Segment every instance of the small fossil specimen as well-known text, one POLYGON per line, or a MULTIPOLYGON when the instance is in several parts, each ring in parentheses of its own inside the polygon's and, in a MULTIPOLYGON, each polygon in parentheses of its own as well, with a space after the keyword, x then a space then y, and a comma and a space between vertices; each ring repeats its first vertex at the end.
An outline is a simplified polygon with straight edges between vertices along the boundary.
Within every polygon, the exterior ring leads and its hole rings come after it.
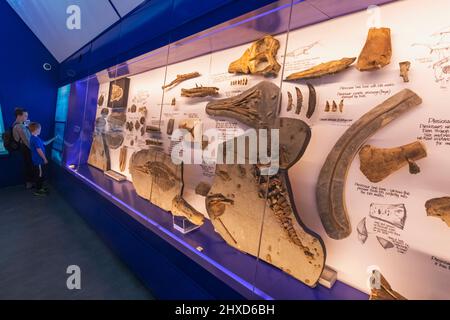
POLYGON ((104 102, 104 96, 102 93, 98 99, 97 105, 100 106, 102 106, 104 102))
POLYGON ((122 132, 111 131, 107 131, 105 135, 106 139, 106 143, 110 149, 115 149, 119 148, 122 144, 124 140, 124 138, 122 132))
POLYGON ((312 116, 315 110, 316 106, 316 93, 315 89, 313 85, 309 83, 307 83, 307 84, 309 91, 308 107, 307 111, 306 116, 308 119, 312 116))
POLYGON ((147 108, 145 107, 140 107, 138 110, 139 112, 145 116, 147 115, 147 108))
POLYGON ((376 204, 372 203, 370 206, 370 214, 369 212, 370 217, 389 223, 400 229, 403 229, 405 224, 407 215, 406 212, 406 208, 404 204, 376 204))
POLYGON ((141 125, 144 125, 146 120, 146 118, 145 117, 141 117, 139 121, 141 125))
POLYGON ((422 99, 412 91, 408 89, 404 89, 386 100, 365 114, 350 126, 336 143, 330 152, 321 170, 316 188, 316 198, 319 214, 327 234, 332 238, 337 240, 347 237, 351 232, 350 222, 347 213, 344 194, 347 172, 360 146, 371 136, 377 131, 421 103, 422 99))
POLYGON ((210 87, 196 86, 195 88, 185 89, 181 89, 181 96, 186 97, 200 97, 213 96, 218 95, 219 88, 215 87, 210 87))
POLYGON ((276 60, 276 55, 280 45, 279 41, 270 35, 268 35, 253 43, 244 53, 241 58, 231 63, 228 68, 228 72, 231 73, 260 74, 266 76, 276 76, 281 68, 280 64, 276 60))
POLYGON ((139 130, 139 129, 141 125, 139 121, 137 119, 134 125, 135 130, 139 130))
POLYGON ((198 183, 195 189, 195 193, 202 196, 206 197, 211 187, 212 186, 207 183, 202 181, 198 183))
POLYGON ((196 72, 192 72, 190 73, 177 75, 175 79, 168 84, 163 86, 162 85, 162 89, 171 88, 180 83, 186 80, 198 77, 200 76, 200 73, 196 72))
POLYGON ((176 98, 174 98, 176 97, 172 98, 171 103, 172 106, 175 106, 176 104, 176 98))
POLYGON ((236 96, 228 98, 211 101, 206 105, 206 114, 213 116, 224 116, 239 120, 239 121, 256 129, 268 127, 272 125, 277 117, 277 113, 279 101, 280 91, 279 87, 268 81, 263 81, 236 96))
POLYGON ((370 28, 368 32, 367 38, 364 46, 359 56, 357 61, 356 68, 360 71, 370 71, 377 70, 389 64, 390 62, 392 54, 390 28, 370 28))
POLYGON ((449 228, 450 226, 450 197, 443 197, 439 198, 434 198, 429 200, 425 203, 425 207, 427 212, 427 216, 430 216, 439 218, 444 222, 446 223, 449 228))
POLYGON ((134 144, 134 140, 131 140, 130 143, 131 146, 135 145, 134 144))
POLYGON ((300 89, 301 88, 295 87, 297 100, 295 113, 298 114, 300 114, 303 104, 303 95, 300 89))
POLYGON ((146 141, 145 139, 146 145, 155 146, 162 146, 163 144, 164 143, 160 140, 154 139, 147 139, 146 141))
POLYGON ((167 126, 166 134, 167 133, 169 135, 171 135, 173 133, 174 125, 174 121, 176 121, 172 118, 173 119, 169 119, 167 126))
POLYGON ((381 246, 385 249, 389 249, 394 247, 394 244, 390 241, 382 237, 378 236, 376 236, 377 239, 381 246))
POLYGON ((402 77, 404 82, 409 82, 408 71, 409 73, 410 66, 410 62, 408 61, 404 61, 399 63, 400 69, 400 77, 402 77))
POLYGON ((330 112, 331 108, 330 107, 329 101, 327 99, 324 111, 326 112, 330 112))
POLYGON ((293 99, 292 94, 288 91, 287 90, 288 99, 288 103, 287 110, 288 112, 292 110, 293 104, 293 99))
POLYGON ((366 219, 365 217, 358 223, 357 227, 358 239, 363 245, 365 243, 368 237, 368 232, 366 226, 366 219))
POLYGON ((135 104, 133 104, 130 109, 130 112, 135 113, 137 110, 137 108, 135 104))
POLYGON ((115 84, 112 84, 112 90, 110 98, 110 102, 119 101, 123 96, 123 89, 119 86, 115 84))
POLYGON ((339 110, 342 114, 344 107, 344 101, 345 100, 341 99, 339 105, 339 110))
POLYGON ((414 162, 427 156, 426 150, 421 142, 417 141, 412 143, 394 148, 377 148, 370 145, 366 145, 359 150, 360 166, 361 171, 372 183, 380 182, 394 172, 407 165, 410 165, 410 173, 415 174, 419 172, 418 167, 414 162))
POLYGON ((370 300, 408 300, 397 292, 391 288, 391 286, 380 272, 375 270, 372 272, 378 272, 380 275, 371 277, 371 287, 370 300), (373 283, 374 280, 378 283, 373 283))
POLYGON ((161 132, 160 127, 158 126, 147 125, 145 131, 146 129, 146 132, 154 133, 158 133, 161 132))
POLYGON ((103 117, 107 117, 109 113, 109 109, 108 108, 104 108, 101 110, 101 114, 103 117))
POLYGON ((145 127, 143 127, 145 126, 141 127, 140 132, 141 130, 141 135, 142 137, 145 133, 145 127))
POLYGON ((127 154, 127 150, 128 150, 126 146, 125 146, 120 149, 119 160, 119 167, 121 172, 125 171, 126 166, 127 154))
POLYGON ((331 111, 333 112, 337 112, 337 110, 338 108, 336 103, 333 99, 332 103, 332 107, 331 111))
POLYGON ((343 58, 339 60, 335 60, 319 64, 313 67, 303 71, 294 73, 287 76, 286 80, 295 80, 316 78, 324 76, 330 74, 334 74, 346 69, 357 59, 354 57, 351 58, 343 58))

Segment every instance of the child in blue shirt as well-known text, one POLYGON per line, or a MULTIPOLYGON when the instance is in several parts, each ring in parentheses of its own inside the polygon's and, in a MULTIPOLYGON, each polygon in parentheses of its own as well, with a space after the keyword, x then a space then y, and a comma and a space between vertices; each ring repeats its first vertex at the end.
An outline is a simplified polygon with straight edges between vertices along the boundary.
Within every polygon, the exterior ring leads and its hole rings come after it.
POLYGON ((34 176, 35 177, 36 189, 35 195, 47 195, 48 191, 43 185, 45 179, 46 167, 48 163, 45 153, 45 146, 43 141, 39 137, 41 130, 41 124, 34 122, 29 124, 29 129, 31 134, 30 139, 30 148, 32 157, 34 176))

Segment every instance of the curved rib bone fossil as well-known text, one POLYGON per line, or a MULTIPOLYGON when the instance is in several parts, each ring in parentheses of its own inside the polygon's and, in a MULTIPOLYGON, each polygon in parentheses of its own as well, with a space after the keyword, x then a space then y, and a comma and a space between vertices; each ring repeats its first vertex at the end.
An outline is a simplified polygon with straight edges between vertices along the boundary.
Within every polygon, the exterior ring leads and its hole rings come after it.
POLYGON ((296 104, 296 108, 295 112, 296 114, 300 114, 302 106, 303 106, 303 95, 300 89, 301 88, 295 87, 297 100, 296 104))
POLYGON ((341 137, 337 142, 327 157, 319 176, 316 191, 316 199, 321 220, 324 227, 328 235, 334 239, 341 239, 347 237, 351 232, 350 224, 345 204, 344 191, 347 173, 353 159, 358 151, 359 147, 371 136, 377 131, 422 102, 422 99, 412 91, 408 89, 404 89, 386 100, 382 103, 364 115, 349 128, 341 137))
POLYGON ((306 116, 308 119, 312 116, 315 110, 316 106, 316 93, 315 89, 313 85, 309 83, 307 83, 308 88, 309 90, 308 107, 307 111, 306 116))
POLYGON ((427 156, 426 150, 421 142, 417 141, 412 143, 394 148, 377 148, 370 145, 366 145, 359 150, 360 165, 360 169, 365 176, 372 182, 376 183, 381 181, 387 177, 392 173, 398 170, 402 167, 408 164, 410 165, 410 173, 413 174, 419 173, 420 169, 417 171, 418 167, 414 162, 427 156))
POLYGON ((330 74, 334 74, 346 69, 356 60, 356 56, 351 58, 343 58, 339 60, 335 60, 323 63, 320 64, 306 70, 294 73, 289 75, 285 80, 294 80, 309 79, 321 77, 330 74))

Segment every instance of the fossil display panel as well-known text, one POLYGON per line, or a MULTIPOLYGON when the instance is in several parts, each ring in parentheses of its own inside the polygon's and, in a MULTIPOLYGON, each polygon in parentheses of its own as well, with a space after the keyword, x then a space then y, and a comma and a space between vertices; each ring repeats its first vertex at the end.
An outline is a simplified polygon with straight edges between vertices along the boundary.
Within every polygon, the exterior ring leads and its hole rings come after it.
POLYGON ((443 0, 427 4, 416 0, 398 1, 372 8, 344 15, 326 11, 327 16, 308 2, 279 1, 257 14, 250 14, 175 43, 107 70, 88 82, 88 93, 80 82, 71 95, 78 96, 72 112, 82 114, 66 132, 65 147, 77 150, 79 142, 69 136, 78 132, 87 148, 66 161, 78 174, 98 185, 132 211, 130 215, 164 238, 168 235, 208 270, 239 287, 244 283, 261 297, 292 299, 324 294, 331 299, 339 290, 317 289, 324 268, 336 270, 338 279, 376 299, 450 298, 449 204, 450 114, 446 102, 450 97, 448 12, 450 4, 443 0), (199 227, 185 235, 174 229, 172 216, 199 227), (370 266, 376 266, 382 274, 378 289, 368 286, 370 266), (108 169, 126 176, 126 181, 117 182, 102 175, 108 169), (423 22, 417 32, 411 32, 409 23, 420 12, 423 22), (229 141, 234 143, 235 149, 225 149, 229 141))

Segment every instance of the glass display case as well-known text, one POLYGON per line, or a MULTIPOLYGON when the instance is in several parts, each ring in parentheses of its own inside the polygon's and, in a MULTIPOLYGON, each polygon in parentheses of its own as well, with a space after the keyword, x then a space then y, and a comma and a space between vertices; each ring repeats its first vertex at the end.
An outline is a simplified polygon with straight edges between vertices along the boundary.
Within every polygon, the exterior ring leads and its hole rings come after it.
POLYGON ((329 299, 343 298, 366 299, 369 292, 373 298, 449 298, 450 276, 448 241, 450 236, 449 187, 450 173, 448 169, 450 113, 443 102, 448 100, 449 60, 443 47, 450 44, 445 8, 450 9, 446 1, 425 4, 421 1, 373 1, 369 2, 299 1, 281 0, 185 39, 172 42, 169 34, 166 46, 114 66, 71 84, 66 90, 68 109, 56 118, 56 131, 65 137, 54 146, 56 156, 66 169, 118 205, 128 214, 159 235, 246 297, 269 299, 329 299), (418 13, 426 23, 412 34, 410 22, 418 13), (383 292, 382 281, 388 281, 394 289, 383 292))

